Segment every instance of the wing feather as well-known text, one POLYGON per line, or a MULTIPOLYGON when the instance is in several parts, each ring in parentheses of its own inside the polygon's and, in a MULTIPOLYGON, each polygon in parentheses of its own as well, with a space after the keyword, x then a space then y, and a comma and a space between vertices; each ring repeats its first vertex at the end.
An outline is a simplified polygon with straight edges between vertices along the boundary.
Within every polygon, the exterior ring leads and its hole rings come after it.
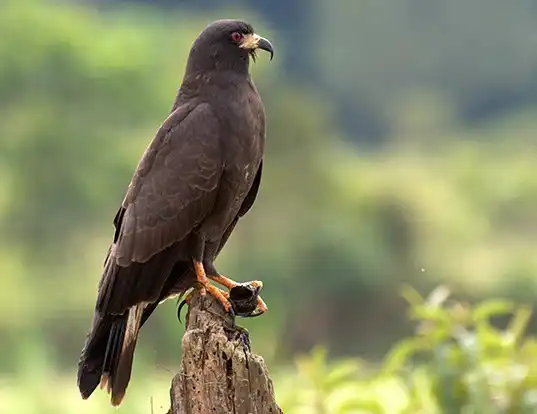
POLYGON ((114 220, 116 228, 114 240, 106 260, 97 302, 98 311, 109 313, 122 313, 129 307, 141 302, 151 302, 157 299, 178 253, 174 247, 193 231, 210 212, 216 199, 223 163, 220 147, 219 125, 208 104, 202 104, 194 108, 179 107, 169 116, 144 154, 134 174, 121 207, 114 220))

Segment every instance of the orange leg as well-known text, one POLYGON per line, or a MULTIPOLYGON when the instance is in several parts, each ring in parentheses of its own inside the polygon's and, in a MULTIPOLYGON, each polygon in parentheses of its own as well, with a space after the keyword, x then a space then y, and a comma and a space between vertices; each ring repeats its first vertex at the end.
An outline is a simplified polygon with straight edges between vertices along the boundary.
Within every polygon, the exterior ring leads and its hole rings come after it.
POLYGON ((202 263, 197 261, 194 258, 193 263, 194 267, 197 278, 197 280, 202 287, 200 290, 200 295, 205 295, 205 292, 208 292, 216 298, 220 302, 221 302, 226 312, 229 312, 231 308, 231 304, 221 290, 212 285, 209 281, 207 277, 202 263))
MULTIPOLYGON (((222 275, 207 275, 207 279, 208 278, 214 281, 227 288, 227 289, 231 289, 239 284, 238 283, 222 275)), ((268 307, 259 295, 257 299, 258 303, 258 310, 264 314, 268 309, 268 307)), ((257 287, 263 287, 263 283, 260 281, 253 281, 249 282, 252 286, 257 287)))

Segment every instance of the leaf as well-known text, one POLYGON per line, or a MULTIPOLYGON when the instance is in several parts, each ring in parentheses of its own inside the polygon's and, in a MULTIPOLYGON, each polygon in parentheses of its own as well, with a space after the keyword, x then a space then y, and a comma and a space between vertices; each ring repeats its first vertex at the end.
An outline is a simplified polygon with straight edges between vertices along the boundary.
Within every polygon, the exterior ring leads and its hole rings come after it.
POLYGON ((379 401, 373 400, 355 401, 347 401, 339 405, 338 413, 374 414, 384 414, 385 412, 381 403, 379 401))
POLYGON ((417 337, 415 338, 408 338, 401 341, 391 350, 385 358, 383 366, 381 370, 381 375, 392 375, 403 368, 407 361, 418 352, 426 350, 430 348, 428 341, 424 338, 417 337))
POLYGON ((518 343, 522 338, 525 332, 532 314, 532 310, 530 306, 520 306, 516 312, 514 316, 510 322, 507 328, 507 332, 512 336, 514 343, 518 343))
POLYGON ((499 299, 495 299, 493 300, 488 300, 477 305, 473 308, 472 316, 474 323, 478 323, 484 320, 488 320, 492 317, 512 313, 514 310, 516 305, 512 301, 499 299))
POLYGON ((420 367, 415 369, 409 379, 410 385, 410 394, 412 398, 412 401, 416 408, 418 407, 425 412, 429 414, 438 414, 439 412, 438 404, 432 390, 431 378, 429 376, 425 367, 420 367))
POLYGON ((449 313, 445 309, 441 308, 424 305, 420 305, 415 307, 411 310, 411 319, 425 320, 430 321, 436 322, 440 322, 444 324, 450 324, 451 319, 449 313))
POLYGON ((400 294, 411 306, 411 308, 423 305, 425 301, 418 291, 408 285, 403 285, 401 289, 400 294))
POLYGON ((356 361, 348 360, 337 364, 337 365, 332 367, 326 376, 324 382, 327 389, 331 391, 335 388, 340 387, 341 385, 354 379, 359 370, 359 365, 356 361))
POLYGON ((537 361, 537 339, 532 337, 525 340, 523 345, 521 346, 520 351, 520 355, 524 358, 525 358, 529 361, 537 361))
POLYGON ((477 339, 477 346, 475 350, 474 357, 478 359, 478 364, 486 364, 501 360, 502 358, 510 361, 516 358, 515 353, 516 352, 512 345, 512 340, 506 337, 504 333, 487 324, 483 323, 475 330, 475 336, 477 339))
POLYGON ((295 363, 300 374, 315 384, 317 384, 325 377, 326 363, 326 356, 327 352, 325 348, 318 346, 313 349, 309 354, 299 356, 295 359, 295 363))
POLYGON ((428 306, 436 307, 440 307, 447 299, 450 295, 450 290, 445 286, 441 285, 437 287, 436 287, 429 295, 426 302, 428 306))

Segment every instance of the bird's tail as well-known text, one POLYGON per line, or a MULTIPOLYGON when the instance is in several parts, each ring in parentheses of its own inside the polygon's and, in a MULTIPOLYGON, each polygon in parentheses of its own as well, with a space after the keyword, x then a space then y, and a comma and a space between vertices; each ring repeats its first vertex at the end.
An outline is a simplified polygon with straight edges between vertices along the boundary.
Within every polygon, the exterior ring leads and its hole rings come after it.
POLYGON ((124 397, 131 375, 134 352, 142 320, 143 306, 139 305, 129 309, 122 315, 100 315, 96 314, 80 358, 78 370, 78 387, 83 398, 87 399, 93 392, 99 384, 111 394, 111 403, 115 406, 119 405, 124 397))

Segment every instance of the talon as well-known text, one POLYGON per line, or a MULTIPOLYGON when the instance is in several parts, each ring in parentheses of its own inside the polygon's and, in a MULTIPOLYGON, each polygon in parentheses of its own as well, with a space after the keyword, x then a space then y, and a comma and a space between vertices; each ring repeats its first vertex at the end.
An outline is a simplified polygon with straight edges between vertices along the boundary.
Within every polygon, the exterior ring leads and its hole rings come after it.
MULTIPOLYGON (((258 305, 257 308, 260 313, 257 315, 255 316, 258 316, 267 312, 268 311, 268 307, 261 297, 259 295, 257 298, 258 305)), ((262 284, 261 285, 262 287, 262 284)))
POLYGON ((231 304, 229 309, 228 312, 230 315, 232 319, 233 323, 233 325, 236 317, 235 309, 234 311, 233 305, 232 307, 231 304))
POLYGON ((178 319, 180 323, 182 323, 181 318, 181 312, 183 307, 188 303, 186 299, 183 299, 180 303, 178 307, 177 314, 178 319))
POLYGON ((263 282, 261 281, 255 280, 253 281, 248 282, 248 284, 254 287, 259 288, 260 291, 263 287, 263 282))
MULTIPOLYGON (((253 312, 250 316, 250 317, 254 317, 259 316, 267 312, 268 311, 268 307, 262 298, 258 294, 257 299, 257 306, 256 311, 258 312, 253 312)), ((259 292, 263 287, 263 282, 261 281, 253 281, 249 283, 258 289, 257 292, 259 292)))
POLYGON ((194 286, 194 288, 189 291, 189 293, 187 289, 188 294, 184 295, 187 292, 183 292, 178 298, 178 301, 179 305, 177 311, 177 317, 180 323, 182 323, 181 318, 181 312, 183 307, 190 304, 190 300, 196 286, 194 286), (184 296, 184 300, 181 300, 183 297, 184 296))
POLYGON ((257 317, 262 315, 267 312, 266 311, 258 310, 259 311, 255 311, 246 317, 250 318, 257 317))

